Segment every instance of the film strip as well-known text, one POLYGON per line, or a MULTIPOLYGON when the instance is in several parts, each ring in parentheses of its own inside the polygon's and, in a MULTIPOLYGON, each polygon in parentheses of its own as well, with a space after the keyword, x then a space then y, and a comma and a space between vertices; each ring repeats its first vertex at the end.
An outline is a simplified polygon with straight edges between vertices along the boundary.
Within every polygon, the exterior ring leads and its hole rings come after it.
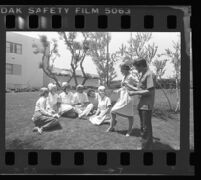
MULTIPOLYGON (((194 175, 195 156, 189 142, 190 114, 189 110, 190 104, 189 98, 190 80, 189 76, 190 72, 190 18, 189 7, 153 6, 100 6, 84 5, 76 6, 72 5, 44 6, 0 6, 1 11, 0 16, 0 27, 1 44, 4 44, 1 49, 1 59, 5 59, 1 63, 1 76, 4 80, 9 81, 7 77, 7 48, 17 54, 19 46, 13 46, 14 50, 9 46, 8 48, 6 42, 10 42, 8 35, 9 32, 56 32, 146 32, 158 33, 156 32, 180 33, 181 47, 181 88, 180 101, 181 107, 179 120, 180 124, 179 149, 157 148, 149 150, 138 150, 130 148, 120 150, 115 148, 107 149, 74 148, 61 149, 58 147, 51 148, 46 150, 34 148, 21 149, 17 145, 10 148, 6 146, 8 139, 14 132, 8 134, 7 131, 17 131, 8 121, 7 113, 16 113, 11 111, 7 105, 2 110, 1 118, 6 121, 1 121, 0 170, 2 174, 151 174, 194 175)), ((5 96, 0 99, 6 104, 9 97, 5 96)), ((3 93, 7 87, 6 81, 1 90, 3 93)), ((22 141, 26 139, 23 136, 22 141)))

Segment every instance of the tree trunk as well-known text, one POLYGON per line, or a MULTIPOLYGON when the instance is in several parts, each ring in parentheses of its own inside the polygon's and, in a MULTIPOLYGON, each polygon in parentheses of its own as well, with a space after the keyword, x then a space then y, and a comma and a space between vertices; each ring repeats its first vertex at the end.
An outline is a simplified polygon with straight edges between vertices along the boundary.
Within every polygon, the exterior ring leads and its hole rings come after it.
POLYGON ((180 101, 179 88, 179 82, 177 78, 176 79, 176 103, 177 101, 176 105, 175 112, 179 111, 180 107, 180 101))
POLYGON ((84 78, 82 82, 82 85, 84 85, 88 79, 88 78, 84 70, 83 64, 85 56, 84 54, 84 56, 80 63, 80 67, 83 75, 83 79, 84 78))
POLYGON ((47 60, 47 64, 46 62, 47 68, 45 68, 45 58, 49 58, 47 57, 44 55, 43 54, 42 61, 42 67, 43 71, 47 76, 55 81, 57 86, 60 88, 61 88, 61 86, 58 80, 54 74, 53 74, 49 68, 48 59, 47 60))
POLYGON ((83 79, 82 84, 83 86, 85 84, 88 79, 87 77, 83 79))
POLYGON ((69 84, 72 79, 73 77, 71 74, 71 76, 67 81, 69 84))
POLYGON ((72 77, 73 76, 75 82, 75 86, 79 85, 78 84, 75 70, 76 70, 73 64, 71 62, 71 67, 73 71, 72 77))

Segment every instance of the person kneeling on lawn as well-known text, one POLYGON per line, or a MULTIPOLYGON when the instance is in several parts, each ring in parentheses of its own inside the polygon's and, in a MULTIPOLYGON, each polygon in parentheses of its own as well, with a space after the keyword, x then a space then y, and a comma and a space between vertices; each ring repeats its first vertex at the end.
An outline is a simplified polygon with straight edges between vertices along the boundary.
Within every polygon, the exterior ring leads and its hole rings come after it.
POLYGON ((98 89, 99 94, 98 101, 98 108, 95 114, 96 115, 91 116, 89 119, 89 120, 92 124, 99 125, 103 123, 104 122, 108 122, 109 124, 110 120, 110 112, 111 102, 110 98, 106 96, 105 92, 105 88, 104 86, 100 86, 98 89))
POLYGON ((73 103, 75 105, 75 109, 78 114, 79 119, 80 118, 84 118, 84 117, 86 118, 92 110, 93 108, 93 104, 89 102, 88 96, 87 95, 84 91, 84 87, 83 85, 79 85, 76 87, 76 91, 78 91, 74 94, 73 103))
POLYGON ((46 110, 46 106, 48 94, 48 89, 44 87, 40 89, 40 97, 37 101, 35 107, 34 115, 33 115, 32 119, 35 125, 34 130, 33 128, 34 133, 35 131, 41 134, 44 130, 47 130, 59 124, 58 120, 59 116, 58 114, 54 114, 49 112, 46 110))
POLYGON ((63 92, 59 94, 59 114, 63 117, 75 118, 78 117, 78 113, 75 110, 75 109, 72 104, 73 104, 73 93, 68 89, 70 89, 70 85, 66 82, 63 82, 62 84, 62 88, 63 92))

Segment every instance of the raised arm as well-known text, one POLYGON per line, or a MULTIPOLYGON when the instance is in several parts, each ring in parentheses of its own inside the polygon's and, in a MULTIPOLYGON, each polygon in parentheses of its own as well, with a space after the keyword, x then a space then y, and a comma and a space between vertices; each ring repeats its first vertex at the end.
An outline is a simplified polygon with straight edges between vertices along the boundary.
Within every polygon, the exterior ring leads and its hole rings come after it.
POLYGON ((146 89, 142 90, 133 91, 129 92, 130 97, 131 96, 136 95, 148 95, 155 87, 155 81, 154 83, 155 79, 155 76, 153 74, 149 74, 146 78, 146 89))
POLYGON ((130 96, 139 95, 148 95, 150 93, 150 89, 148 89, 144 90, 130 91, 128 92, 130 96))
POLYGON ((134 91, 140 90, 138 88, 128 83, 125 83, 125 86, 128 87, 134 91))

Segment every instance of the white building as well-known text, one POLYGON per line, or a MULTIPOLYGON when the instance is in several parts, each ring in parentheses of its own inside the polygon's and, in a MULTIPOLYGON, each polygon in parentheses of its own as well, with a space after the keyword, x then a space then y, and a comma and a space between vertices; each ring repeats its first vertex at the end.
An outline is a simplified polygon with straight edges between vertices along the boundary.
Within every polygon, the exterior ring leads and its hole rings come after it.
POLYGON ((40 40, 27 36, 19 34, 12 32, 7 32, 6 35, 6 88, 23 88, 28 87, 37 88, 43 86, 44 86, 44 79, 45 77, 43 72, 39 67, 39 62, 41 62, 42 58, 42 54, 34 54, 33 51, 34 50, 32 46, 33 43, 40 44, 40 40))
MULTIPOLYGON (((46 76, 42 69, 39 68, 39 64, 42 60, 42 54, 34 54, 34 49, 31 45, 36 44, 41 47, 40 39, 33 38, 28 36, 19 34, 14 32, 7 32, 6 35, 6 88, 12 88, 10 89, 21 88, 39 88, 43 86, 47 87, 48 83, 53 82, 55 81, 46 76)), ((88 86, 98 87, 99 83, 99 78, 97 75, 89 74, 92 76, 87 80, 85 85, 88 86)), ((83 79, 81 71, 77 70, 76 72, 77 76, 77 80, 79 84, 82 83, 83 79)), ((61 76, 57 76, 58 80, 61 82, 66 81, 69 77, 68 75, 64 76, 59 75, 61 76)), ((73 86, 75 86, 74 80, 72 79, 73 80, 69 83, 73 86)), ((53 69, 57 69, 60 74, 62 70, 63 69, 55 68, 53 69)))

